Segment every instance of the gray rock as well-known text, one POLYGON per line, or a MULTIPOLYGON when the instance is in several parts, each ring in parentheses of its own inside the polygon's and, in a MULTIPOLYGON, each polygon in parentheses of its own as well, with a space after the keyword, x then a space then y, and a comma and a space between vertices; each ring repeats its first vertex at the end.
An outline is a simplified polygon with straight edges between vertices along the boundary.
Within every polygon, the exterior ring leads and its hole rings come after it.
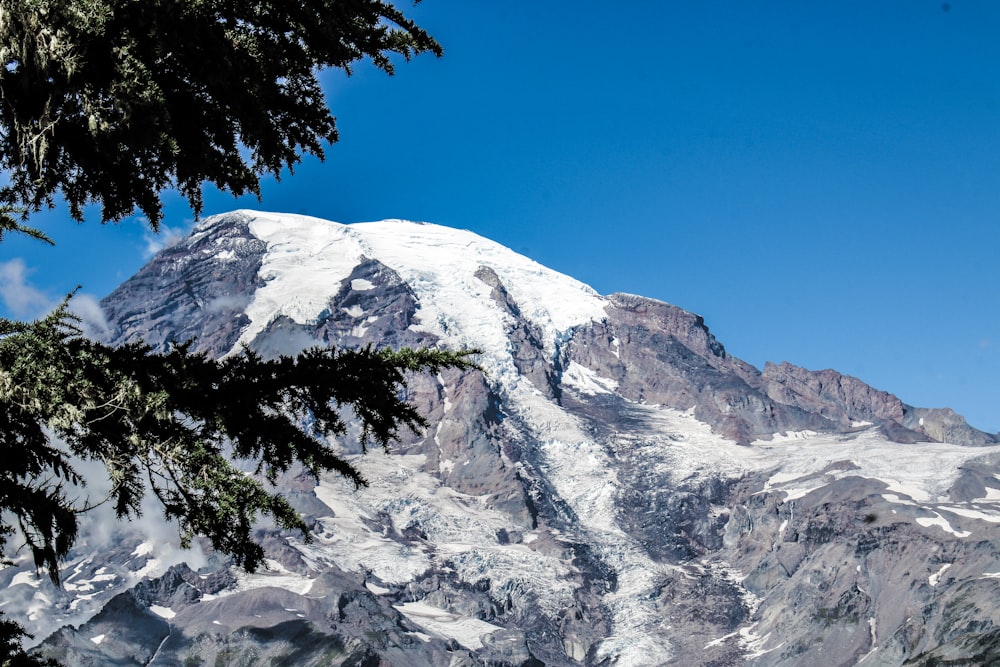
POLYGON ((101 304, 111 326, 108 341, 113 344, 142 341, 161 352, 171 344, 196 340, 197 349, 213 355, 222 355, 230 350, 249 321, 244 312, 256 288, 262 284, 258 274, 265 251, 265 244, 252 236, 248 229, 249 218, 244 213, 229 213, 179 243, 160 252, 134 276, 102 300, 101 304))

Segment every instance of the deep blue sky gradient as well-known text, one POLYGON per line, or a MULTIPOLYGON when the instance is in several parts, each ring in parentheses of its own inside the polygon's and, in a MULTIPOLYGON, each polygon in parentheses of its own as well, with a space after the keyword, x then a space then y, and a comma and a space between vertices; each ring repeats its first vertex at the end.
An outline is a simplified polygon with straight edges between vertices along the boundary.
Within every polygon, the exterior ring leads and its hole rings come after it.
MULTIPOLYGON (((776 2, 741 0, 603 2, 426 0, 409 13, 443 43, 445 58, 419 57, 387 77, 364 64, 349 78, 331 72, 324 79, 342 136, 322 164, 310 159, 279 183, 268 181, 262 202, 208 193, 206 215, 242 207, 303 213, 346 222, 398 217, 471 229, 606 292, 627 291, 661 299, 701 314, 730 352, 756 365, 785 360, 811 369, 836 368, 922 407, 953 407, 981 429, 1000 431, 1000 14, 996 1, 776 2)), ((103 228, 91 223, 77 229, 60 210, 37 218, 59 243, 55 250, 12 238, 0 247, 0 262, 23 257, 32 287, 54 298, 82 282, 85 291, 101 297, 145 262, 146 233, 138 220, 103 228)), ((181 230, 190 224, 190 212, 171 194, 167 226, 181 230)))

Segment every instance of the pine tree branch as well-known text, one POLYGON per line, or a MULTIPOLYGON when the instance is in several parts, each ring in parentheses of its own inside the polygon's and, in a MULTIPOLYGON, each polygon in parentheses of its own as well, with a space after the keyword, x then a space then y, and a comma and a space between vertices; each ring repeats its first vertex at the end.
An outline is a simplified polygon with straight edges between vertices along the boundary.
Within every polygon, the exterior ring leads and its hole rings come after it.
POLYGON ((359 421, 362 441, 387 447, 401 428, 418 429, 427 424, 415 408, 400 397, 408 373, 474 368, 469 352, 363 349, 354 351, 313 348, 293 357, 265 360, 250 350, 220 361, 190 351, 190 345, 179 345, 160 355, 143 344, 114 348, 83 338, 65 304, 37 323, 0 322, 0 455, 23 454, 0 480, 0 509, 8 510, 20 523, 37 565, 58 580, 58 564, 75 539, 77 507, 64 495, 61 482, 82 483, 63 452, 49 445, 49 429, 67 444, 73 456, 103 462, 113 483, 111 494, 119 517, 138 517, 147 487, 162 501, 168 517, 177 520, 185 544, 195 535, 207 536, 215 548, 234 557, 239 565, 252 572, 262 562, 263 552, 252 538, 251 528, 258 516, 270 515, 282 527, 309 535, 305 525, 286 500, 234 467, 228 456, 251 463, 272 486, 278 475, 298 464, 316 478, 332 471, 360 485, 367 484, 358 470, 338 453, 330 440, 346 433, 345 409, 359 421))

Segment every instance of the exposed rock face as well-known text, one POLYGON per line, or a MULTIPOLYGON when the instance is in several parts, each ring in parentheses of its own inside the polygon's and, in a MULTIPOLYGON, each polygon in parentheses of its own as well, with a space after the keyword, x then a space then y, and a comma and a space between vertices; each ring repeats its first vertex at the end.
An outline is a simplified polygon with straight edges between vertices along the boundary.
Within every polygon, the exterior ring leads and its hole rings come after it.
POLYGON ((255 288, 262 284, 258 275, 266 247, 264 243, 250 234, 247 226, 250 218, 246 214, 232 213, 225 216, 216 224, 189 238, 182 244, 165 249, 157 255, 131 279, 116 289, 113 298, 105 299, 102 304, 112 328, 108 341, 118 344, 142 340, 157 350, 163 350, 172 343, 196 339, 199 349, 218 356, 229 351, 248 322, 245 311, 255 288))
MULTIPOLYGON (((923 529, 942 515, 916 505, 898 505, 877 481, 848 475, 795 501, 783 501, 771 495, 752 496, 730 523, 733 530, 750 524, 764 534, 754 547, 742 550, 735 564, 749 573, 742 584, 761 600, 778 599, 800 613, 786 614, 763 602, 757 617, 779 641, 766 642, 771 652, 750 662, 769 665, 834 664, 937 665, 958 658, 957 664, 991 664, 1000 658, 999 615, 992 601, 1000 591, 1000 583, 992 575, 984 576, 977 564, 997 558, 996 541, 974 537, 975 528, 945 524, 943 530, 955 530, 960 539, 941 541, 941 533, 923 529), (837 646, 838 655, 830 656, 829 647, 837 646)), ((734 532, 726 537, 750 546, 750 542, 734 532)))
POLYGON ((948 409, 934 409, 916 408, 906 405, 894 395, 873 388, 856 378, 832 370, 812 371, 784 362, 778 365, 768 362, 760 377, 760 387, 773 399, 784 404, 797 406, 809 412, 821 414, 842 429, 848 429, 860 422, 864 425, 876 424, 881 426, 883 433, 893 441, 907 443, 930 440, 940 442, 979 446, 1000 443, 997 437, 977 430, 969 426, 961 416, 948 409))
POLYGON ((905 406, 905 414, 902 423, 905 427, 923 433, 934 441, 958 443, 963 445, 980 446, 994 444, 1000 442, 1000 434, 991 435, 969 426, 964 418, 948 408, 929 409, 905 406))
POLYGON ((457 649, 441 638, 419 638, 401 627, 402 616, 383 598, 365 588, 363 579, 330 568, 314 581, 312 596, 304 597, 280 588, 260 588, 218 600, 201 600, 206 592, 198 574, 179 566, 158 579, 147 582, 115 598, 85 626, 86 632, 65 627, 48 640, 49 654, 69 665, 146 664, 181 665, 252 664, 273 661, 297 665, 355 665, 378 664, 383 660, 399 664, 448 665, 457 649), (91 634, 100 631, 101 642, 94 642, 91 634))
POLYGON ((266 356, 297 353, 303 349, 317 344, 345 348, 358 348, 370 343, 394 348, 428 346, 435 342, 437 337, 412 330, 417 306, 413 293, 394 271, 375 260, 365 260, 340 282, 338 291, 332 296, 327 307, 311 322, 299 323, 283 315, 273 319, 253 341, 253 347, 266 356))
POLYGON ((1000 660, 1000 446, 949 411, 917 409, 840 373, 769 364, 762 373, 728 354, 699 317, 671 305, 630 295, 604 296, 466 232, 394 222, 344 227, 307 219, 241 212, 206 222, 190 239, 166 251, 104 301, 118 342, 144 339, 156 346, 196 336, 195 347, 222 356, 245 342, 265 355, 290 354, 312 345, 424 345, 478 347, 486 371, 412 377, 406 395, 430 422, 427 431, 403 435, 390 454, 362 454, 349 437, 340 446, 371 483, 358 491, 339 477, 315 481, 293 469, 277 483, 312 528, 313 543, 262 525, 258 534, 271 569, 248 576, 211 553, 176 551, 155 522, 121 525, 111 537, 99 524, 70 557, 63 592, 29 575, 27 563, 0 571, 6 613, 19 614, 45 639, 40 649, 71 664, 171 665, 276 664, 315 665, 889 665, 992 664, 1000 660), (301 270, 299 286, 280 293, 275 252, 301 270), (225 298, 227 311, 205 305, 225 298), (260 307, 267 289, 274 310, 260 307), (319 246, 336 256, 314 257, 319 246))
POLYGON ((632 401, 663 405, 683 410, 693 409, 695 416, 726 437, 744 443, 779 432, 809 429, 824 430, 834 426, 822 414, 800 409, 793 403, 784 404, 773 399, 755 387, 759 373, 746 363, 727 355, 724 348, 710 333, 700 317, 671 305, 631 295, 614 294, 610 298, 605 321, 591 323, 575 331, 566 347, 563 364, 574 361, 615 382, 620 395, 632 401))
POLYGON ((495 271, 488 267, 482 266, 477 269, 474 276, 492 288, 490 296, 511 320, 505 331, 511 347, 513 362, 519 373, 552 398, 559 398, 558 374, 560 370, 558 360, 546 358, 542 333, 525 318, 516 302, 510 294, 495 271))
POLYGON ((799 406, 821 414, 842 427, 849 427, 855 422, 881 423, 887 421, 902 423, 905 409, 901 400, 886 392, 876 390, 856 378, 844 375, 832 370, 810 371, 785 362, 778 365, 768 362, 765 366, 761 375, 762 386, 768 395, 780 402, 799 406))

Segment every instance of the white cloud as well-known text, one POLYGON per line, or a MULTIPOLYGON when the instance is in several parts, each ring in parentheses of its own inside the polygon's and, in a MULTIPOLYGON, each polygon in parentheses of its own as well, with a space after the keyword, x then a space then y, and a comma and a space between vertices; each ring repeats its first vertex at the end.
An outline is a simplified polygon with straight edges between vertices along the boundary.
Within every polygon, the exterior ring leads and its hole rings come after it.
MULTIPOLYGON (((56 298, 33 286, 29 279, 32 271, 21 258, 16 258, 6 262, 0 262, 0 298, 11 317, 28 320, 42 317, 60 304, 62 298, 56 298)), ((80 318, 80 327, 84 335, 91 338, 100 338, 109 331, 109 325, 96 297, 90 294, 77 292, 69 302, 69 311, 80 318)))
POLYGON ((9 312, 15 317, 31 319, 39 316, 49 311, 56 305, 55 301, 43 292, 29 284, 28 277, 31 272, 20 257, 6 262, 0 262, 0 298, 9 312))
POLYGON ((176 227, 170 227, 165 225, 161 226, 158 232, 148 232, 143 236, 147 246, 144 250, 144 254, 147 259, 164 249, 171 247, 176 244, 187 236, 194 221, 190 221, 184 225, 176 227))
POLYGON ((71 299, 68 310, 80 318, 80 327, 84 335, 93 339, 99 339, 109 332, 110 328, 104 313, 97 298, 92 295, 84 293, 78 293, 71 299))
POLYGON ((250 297, 243 295, 221 295, 207 302, 203 308, 203 310, 209 313, 217 313, 235 310, 243 311, 249 305, 250 297))

